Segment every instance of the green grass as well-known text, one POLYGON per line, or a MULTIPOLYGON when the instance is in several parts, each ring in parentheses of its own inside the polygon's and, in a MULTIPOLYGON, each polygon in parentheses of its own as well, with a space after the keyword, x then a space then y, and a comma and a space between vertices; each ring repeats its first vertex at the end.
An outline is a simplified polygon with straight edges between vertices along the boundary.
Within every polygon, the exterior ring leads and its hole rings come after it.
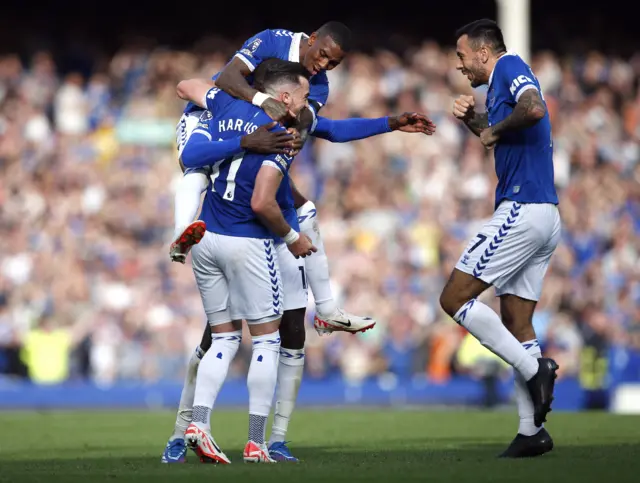
POLYGON ((218 411, 214 417, 214 434, 218 443, 234 463, 228 466, 200 465, 191 454, 186 465, 161 465, 160 456, 173 423, 174 414, 167 412, 55 412, 48 413, 0 412, 0 481, 23 482, 35 481, 96 483, 110 481, 152 482, 169 481, 207 482, 213 481, 307 482, 365 481, 369 483, 398 481, 451 482, 591 482, 612 483, 640 481, 640 418, 596 413, 552 413, 549 428, 557 447, 552 453, 533 460, 499 460, 494 456, 505 448, 515 434, 516 415, 510 412, 457 411, 453 412, 372 410, 297 411, 289 432, 294 453, 304 461, 299 464, 245 465, 241 456, 246 437, 247 416, 245 412, 218 411))

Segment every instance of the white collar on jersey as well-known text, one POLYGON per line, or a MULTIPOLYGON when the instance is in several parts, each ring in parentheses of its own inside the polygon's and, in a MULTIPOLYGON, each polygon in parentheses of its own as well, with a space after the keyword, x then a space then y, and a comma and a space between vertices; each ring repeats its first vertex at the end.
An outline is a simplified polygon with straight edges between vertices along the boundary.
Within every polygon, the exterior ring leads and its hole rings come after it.
POLYGON ((288 60, 292 62, 300 62, 300 43, 303 38, 309 38, 309 36, 302 32, 298 32, 293 35, 288 57, 288 60))
POLYGON ((512 51, 506 51, 502 56, 498 58, 490 75, 488 83, 488 86, 490 89, 493 78, 493 75, 497 66, 497 64, 500 60, 506 56, 517 56, 517 53, 516 53, 512 51))

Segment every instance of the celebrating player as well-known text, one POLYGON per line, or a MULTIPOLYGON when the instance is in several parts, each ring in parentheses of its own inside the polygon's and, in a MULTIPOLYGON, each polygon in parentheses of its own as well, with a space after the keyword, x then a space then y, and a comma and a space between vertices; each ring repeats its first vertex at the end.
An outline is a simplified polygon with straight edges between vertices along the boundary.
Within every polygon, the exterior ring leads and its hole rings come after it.
MULTIPOLYGON (((283 311, 283 290, 290 293, 284 273, 297 272, 298 257, 304 257, 316 251, 307 235, 298 233, 297 215, 292 205, 288 211, 288 173, 292 158, 286 155, 267 155, 242 151, 238 134, 253 131, 272 121, 260 108, 234 98, 216 88, 211 88, 206 95, 208 110, 204 113, 183 150, 182 161, 186 168, 200 168, 210 166, 213 185, 207 192, 201 217, 206 222, 207 230, 201 242, 194 247, 192 265, 213 338, 210 350, 203 356, 197 375, 192 421, 185 434, 185 439, 204 462, 231 463, 210 435, 210 412, 240 344, 242 320, 246 320, 252 337, 253 347, 247 382, 249 390, 249 439, 244 451, 245 462, 272 462, 265 441, 265 429, 276 385, 280 345, 279 326, 283 311), (274 235, 286 243, 286 257, 274 243, 274 235), (224 143, 228 151, 222 160, 220 156, 224 143)), ((306 104, 309 91, 308 72, 300 64, 287 62, 285 66, 264 76, 265 91, 284 103, 295 117, 306 104)))
POLYGON ((498 179, 494 216, 469 243, 442 292, 440 302, 443 309, 486 347, 513 366, 516 371, 516 393, 520 424, 517 436, 501 457, 537 456, 552 450, 553 443, 543 424, 551 407, 557 364, 552 359, 542 358, 532 323, 532 317, 541 293, 545 273, 560 237, 561 223, 557 206, 558 200, 554 184, 553 147, 549 117, 539 83, 528 65, 517 55, 506 50, 500 28, 492 20, 479 20, 462 27, 457 33, 457 69, 470 80, 472 87, 488 84, 485 113, 476 112, 472 96, 460 96, 454 103, 453 114, 478 136, 485 147, 494 148, 495 164, 498 179), (495 286, 500 302, 502 319, 492 310, 476 298, 491 285, 495 286))
MULTIPOLYGON (((278 379, 276 414, 270 440, 270 449, 272 457, 281 461, 295 461, 284 441, 289 421, 296 401, 304 364, 304 319, 307 300, 304 266, 293 266, 291 270, 285 270, 281 264, 282 277, 285 281, 285 294, 284 311, 280 330, 282 343, 278 379)), ((405 113, 401 115, 372 119, 352 119, 336 121, 318 117, 311 127, 312 135, 337 142, 345 142, 395 130, 413 133, 431 133, 432 125, 424 115, 416 113, 405 113)), ((164 451, 163 462, 183 462, 185 448, 183 438, 183 433, 190 419, 193 395, 192 389, 195 372, 185 381, 174 433, 164 451)), ((210 86, 206 80, 195 79, 181 82, 182 95, 201 107, 206 107, 206 95, 210 86)), ((287 63, 277 59, 268 59, 261 63, 254 82, 263 90, 261 77, 281 68, 287 68, 287 63)), ((257 145, 262 149, 269 144, 274 148, 280 140, 269 140, 267 131, 260 133, 260 129, 251 134, 243 136, 243 142, 246 146, 257 145), (254 140, 248 139, 259 134, 254 140)), ((208 348, 211 338, 207 344, 203 338, 202 347, 208 348)), ((289 199, 289 207, 293 209, 293 199, 289 199)))
MULTIPOLYGON (((285 30, 265 30, 248 40, 221 73, 214 76, 216 86, 235 96, 260 106, 274 119, 281 119, 286 110, 281 102, 268 96, 251 85, 255 67, 270 57, 302 63, 312 75, 310 82, 309 108, 302 111, 297 127, 304 135, 307 128, 316 136, 338 142, 360 139, 395 130, 432 134, 436 126, 424 116, 412 112, 388 118, 336 121, 317 119, 316 114, 326 102, 329 90, 326 72, 338 65, 350 47, 350 30, 339 22, 328 22, 310 36, 285 30)), ((319 251, 307 261, 300 274, 304 283, 310 285, 316 304, 315 328, 321 333, 335 331, 359 332, 373 327, 375 320, 348 314, 338 308, 331 292, 328 263, 317 222, 315 205, 303 197, 292 184, 294 203, 299 216, 301 232, 309 236, 319 251)), ((295 461, 284 441, 287 428, 296 400, 304 364, 304 308, 285 312, 280 328, 282 342, 276 410, 270 444, 273 457, 282 460, 295 461)), ((176 227, 171 252, 172 258, 183 262, 189 249, 198 241, 204 231, 204 223, 200 221, 192 222, 200 204, 200 195, 209 183, 206 175, 199 173, 186 173, 177 189, 175 205, 176 227)), ((200 345, 190 359, 183 389, 174 432, 163 454, 163 462, 183 462, 185 455, 182 434, 190 419, 193 384, 199 361, 210 345, 211 335, 207 326, 200 345)), ((182 149, 198 117, 202 104, 201 98, 190 89, 194 84, 184 80, 178 87, 178 93, 183 98, 190 101, 180 122, 178 132, 178 150, 182 149)))

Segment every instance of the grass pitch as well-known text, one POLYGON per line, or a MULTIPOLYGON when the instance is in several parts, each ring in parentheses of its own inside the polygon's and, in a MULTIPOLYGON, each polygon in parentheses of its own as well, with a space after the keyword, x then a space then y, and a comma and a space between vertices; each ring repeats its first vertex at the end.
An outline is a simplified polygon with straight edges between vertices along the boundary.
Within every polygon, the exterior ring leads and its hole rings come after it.
POLYGON ((495 456, 506 447, 516 432, 517 416, 511 412, 354 410, 333 410, 297 411, 289 430, 292 452, 302 460, 300 464, 249 465, 242 463, 242 450, 246 441, 248 416, 245 411, 216 411, 213 420, 214 437, 234 464, 227 466, 201 465, 191 452, 186 465, 161 465, 160 457, 176 416, 170 412, 0 412, 0 482, 179 482, 239 481, 282 482, 365 482, 369 483, 405 481, 444 482, 596 482, 607 483, 640 482, 640 417, 592 413, 551 413, 548 427, 556 446, 551 454, 531 460, 498 460, 495 456))

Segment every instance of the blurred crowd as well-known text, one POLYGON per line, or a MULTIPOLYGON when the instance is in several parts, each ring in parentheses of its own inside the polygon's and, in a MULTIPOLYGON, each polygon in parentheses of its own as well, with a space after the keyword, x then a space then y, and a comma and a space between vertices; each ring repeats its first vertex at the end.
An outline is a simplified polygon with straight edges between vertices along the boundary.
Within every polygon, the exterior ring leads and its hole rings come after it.
MULTIPOLYGON (((181 380, 186 361, 200 339, 205 319, 190 266, 171 263, 167 254, 172 230, 174 186, 182 175, 176 159, 174 129, 184 104, 174 93, 180 79, 210 76, 219 70, 243 39, 196 53, 131 45, 98 63, 92 73, 59 72, 54 58, 45 51, 27 58, 7 54, 0 59, 0 372, 44 383, 86 377, 105 385, 119 380, 181 380)), ((377 328, 358 337, 342 334, 320 337, 312 331, 313 297, 308 304, 307 377, 324 378, 340 374, 353 381, 390 372, 401 378, 422 375, 439 383, 461 374, 473 374, 493 357, 440 310, 439 293, 468 240, 493 212, 495 177, 492 154, 449 113, 456 95, 474 93, 477 106, 484 106, 484 89, 470 90, 467 79, 455 70, 455 55, 450 49, 428 41, 400 55, 382 50, 372 55, 354 53, 329 75, 332 94, 322 114, 328 118, 375 117, 407 111, 423 111, 438 125, 435 136, 394 133, 344 145, 313 139, 293 163, 296 183, 318 206, 321 231, 330 262, 334 294, 346 311, 377 318, 377 328)), ((531 59, 551 115, 554 137, 556 181, 564 226, 562 240, 552 260, 534 322, 543 351, 559 360, 563 377, 579 376, 585 385, 599 386, 612 364, 624 365, 627 359, 611 356, 640 352, 640 56, 626 60, 598 54, 565 57, 540 51, 531 59)), ((232 373, 238 378, 246 371, 250 340, 246 336, 232 373)), ((492 289, 482 298, 498 311, 498 302, 492 289)))

